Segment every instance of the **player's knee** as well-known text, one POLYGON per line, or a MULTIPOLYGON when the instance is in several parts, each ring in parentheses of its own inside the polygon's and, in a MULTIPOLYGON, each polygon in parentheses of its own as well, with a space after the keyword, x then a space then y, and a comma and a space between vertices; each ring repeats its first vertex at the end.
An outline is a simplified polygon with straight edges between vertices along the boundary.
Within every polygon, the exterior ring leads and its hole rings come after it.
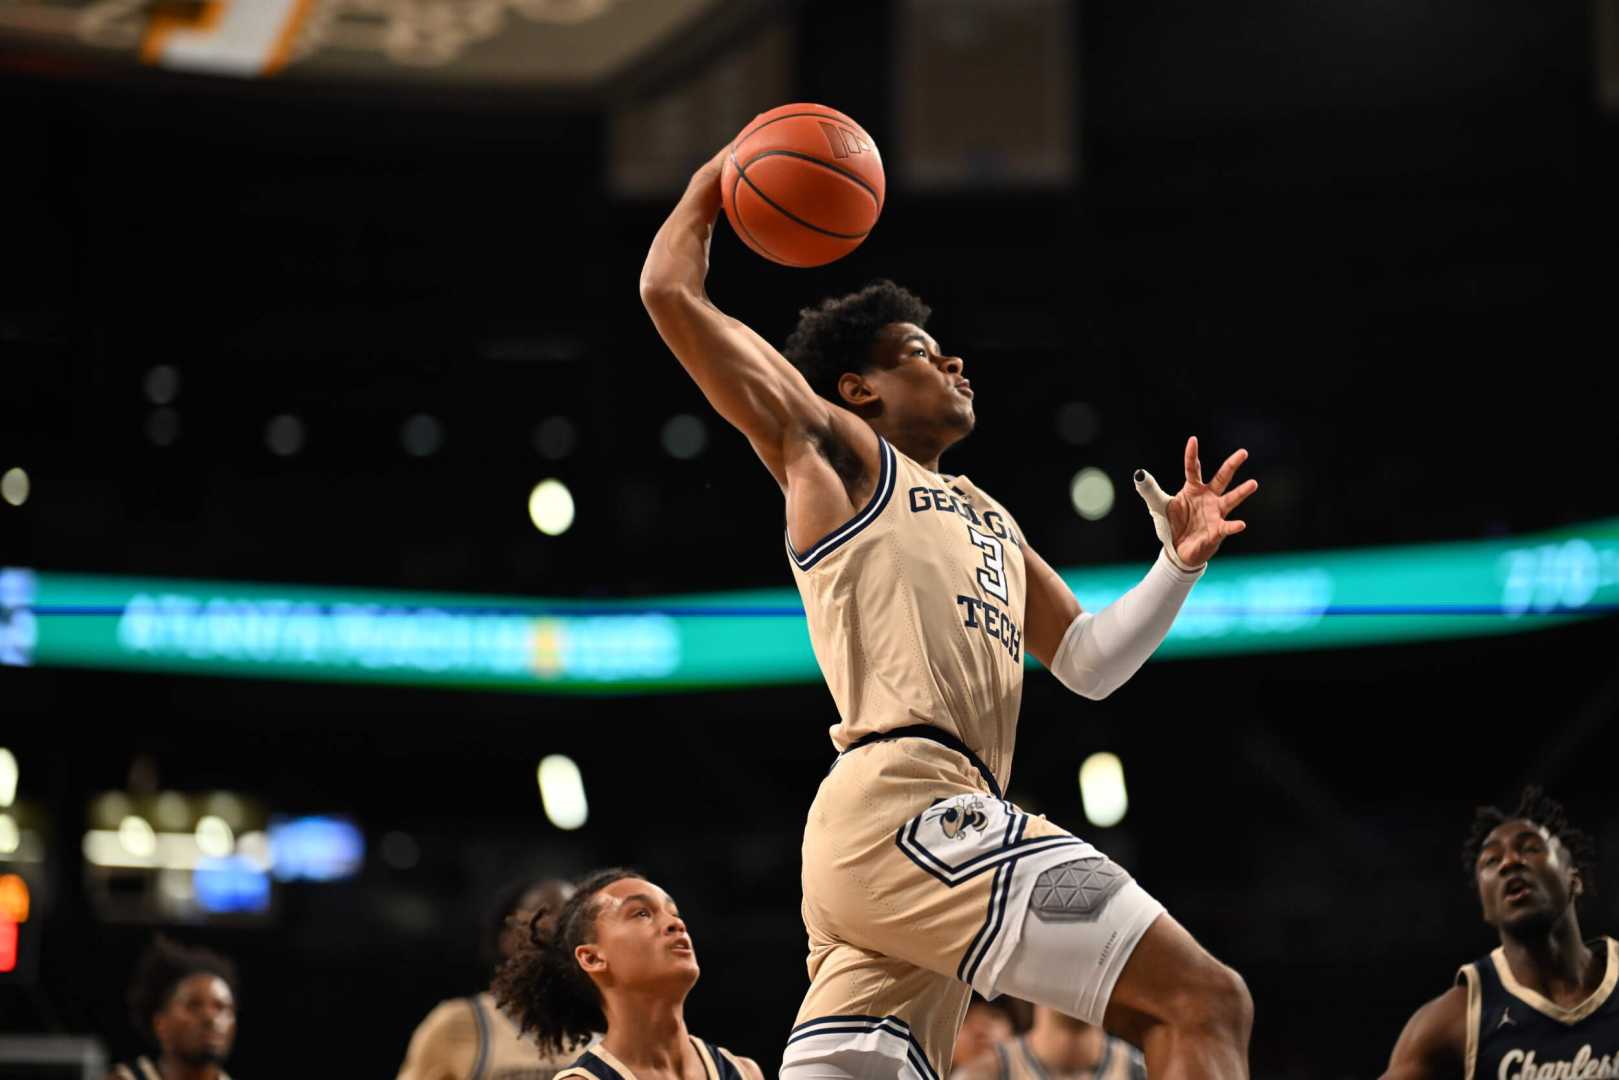
POLYGON ((1168 1006, 1164 1019, 1174 1026, 1217 1033, 1245 1042, 1252 1026, 1253 1002, 1245 981, 1238 972, 1210 956, 1186 978, 1168 1006))

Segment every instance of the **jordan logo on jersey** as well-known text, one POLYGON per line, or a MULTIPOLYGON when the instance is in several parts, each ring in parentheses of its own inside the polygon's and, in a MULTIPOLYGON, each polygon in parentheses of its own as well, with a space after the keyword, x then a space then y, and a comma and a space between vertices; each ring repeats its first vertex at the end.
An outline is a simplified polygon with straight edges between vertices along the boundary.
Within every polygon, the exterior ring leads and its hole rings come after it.
POLYGON ((980 799, 973 798, 966 801, 954 801, 944 804, 928 815, 931 820, 937 822, 944 836, 949 839, 956 839, 968 828, 981 832, 985 829, 988 819, 980 799))

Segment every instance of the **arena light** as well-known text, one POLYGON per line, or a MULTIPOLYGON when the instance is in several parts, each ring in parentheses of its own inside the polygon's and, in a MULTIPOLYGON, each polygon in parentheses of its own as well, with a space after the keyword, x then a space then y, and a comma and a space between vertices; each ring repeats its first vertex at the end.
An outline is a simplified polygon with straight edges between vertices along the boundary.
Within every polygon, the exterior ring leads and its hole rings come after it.
POLYGON ((147 370, 143 384, 146 397, 152 404, 161 406, 171 404, 177 396, 180 388, 180 379, 178 370, 171 365, 159 365, 147 370))
POLYGON ((550 755, 541 760, 537 771, 539 788, 545 813, 552 824, 562 830, 574 830, 584 825, 588 817, 588 807, 580 770, 574 761, 563 755, 550 755))
POLYGON ((179 904, 184 904, 194 899, 195 893, 193 881, 194 872, 175 869, 164 869, 158 874, 157 883, 159 891, 170 900, 179 904))
POLYGON ((400 436, 402 447, 409 456, 421 458, 430 456, 440 449, 444 441, 444 425, 435 417, 428 414, 415 414, 406 420, 401 428, 400 436))
POLYGON ((138 859, 149 859, 155 855, 157 850, 157 836, 151 825, 138 815, 126 815, 120 823, 117 832, 118 841, 128 854, 138 859))
POLYGON ((701 455, 707 444, 708 436, 706 427, 700 419, 689 414, 682 413, 671 417, 662 427, 661 438, 664 449, 671 456, 679 460, 691 460, 701 455))
POLYGON ((19 955, 18 940, 18 925, 0 917, 0 973, 9 973, 16 969, 19 955))
POLYGON ((265 438, 268 449, 277 456, 288 457, 297 454, 303 447, 306 437, 306 428, 301 418, 291 414, 281 414, 271 418, 266 427, 265 438))
POLYGON ((10 814, 0 812, 0 855, 10 855, 16 853, 21 845, 21 834, 17 822, 10 814))
POLYGON ((193 875, 193 887, 196 904, 201 910, 213 913, 258 913, 268 910, 271 897, 270 877, 243 858, 207 859, 197 867, 193 875))
POLYGON ((535 428, 532 435, 532 441, 535 451, 542 457, 548 460, 560 460, 568 456, 575 448, 578 440, 578 430, 570 419, 560 416, 554 416, 543 419, 535 428))
POLYGON ((185 796, 176 791, 164 791, 157 797, 153 810, 154 821, 160 828, 171 831, 183 830, 191 824, 191 811, 189 803, 185 796))
POLYGON ((173 408, 163 407, 152 411, 147 418, 146 431, 148 439, 156 446, 165 447, 173 445, 180 437, 180 425, 179 414, 173 408))
POLYGON ((18 874, 0 874, 0 920, 5 920, 17 924, 27 923, 30 915, 31 894, 26 881, 18 874))
POLYGON ((1106 828, 1116 825, 1123 820, 1128 808, 1128 802, 1121 760, 1115 755, 1106 751, 1089 755, 1079 770, 1079 785, 1084 812, 1088 821, 1095 827, 1106 828))
POLYGON ((1100 417, 1095 408, 1084 402, 1069 402, 1060 406, 1056 414, 1056 426, 1059 436, 1067 443, 1078 446, 1088 445, 1096 439, 1100 431, 1100 417))
POLYGON ((1088 521, 1096 521, 1105 517, 1113 508, 1115 497, 1114 487, 1107 474, 1098 468, 1088 467, 1078 471, 1073 478, 1070 491, 1073 505, 1079 516, 1088 521))
POLYGON ((335 881, 355 876, 363 864, 364 840, 359 828, 346 818, 312 815, 283 821, 272 822, 269 829, 269 844, 271 855, 271 870, 277 880, 335 881))
POLYGON ((12 506, 22 506, 28 499, 32 485, 27 473, 22 467, 12 467, 0 476, 0 498, 12 506))
POLYGON ((531 492, 528 504, 530 519, 538 530, 549 536, 557 536, 567 531, 573 522, 575 514, 574 500, 569 490, 560 480, 546 479, 537 484, 531 492))
POLYGON ((236 839, 235 849, 237 856, 246 859, 262 870, 268 871, 271 866, 271 851, 268 834, 260 829, 243 833, 236 839))
POLYGON ((408 834, 400 831, 390 831, 383 836, 380 847, 383 860, 389 867, 398 870, 408 870, 414 868, 420 860, 420 847, 416 840, 408 834))
POLYGON ((217 791, 209 795, 205 803, 205 813, 217 816, 234 829, 239 828, 244 824, 246 809, 241 798, 230 791, 217 791))
POLYGON ((195 836, 198 849, 204 856, 219 859, 227 857, 233 852, 235 845, 235 838, 231 827, 220 817, 213 815, 206 815, 198 821, 195 831, 195 836))
POLYGON ((122 819, 133 812, 132 804, 127 795, 119 791, 109 791, 103 793, 94 800, 91 807, 91 819, 95 824, 115 829, 122 819))
POLYGON ((9 749, 0 746, 0 810, 9 807, 14 803, 20 775, 19 765, 15 756, 9 749))

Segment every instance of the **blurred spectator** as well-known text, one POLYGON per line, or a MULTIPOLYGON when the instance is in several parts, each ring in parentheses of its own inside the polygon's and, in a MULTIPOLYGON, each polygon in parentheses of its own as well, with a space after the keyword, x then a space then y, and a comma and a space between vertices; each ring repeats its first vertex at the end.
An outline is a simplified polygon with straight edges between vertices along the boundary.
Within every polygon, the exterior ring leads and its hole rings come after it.
POLYGON ((202 948, 188 948, 161 936, 152 943, 139 960, 128 994, 132 1022, 137 1032, 159 1053, 156 1061, 142 1054, 131 1064, 116 1065, 110 1074, 113 1080, 230 1080, 223 1067, 231 1052, 236 1032, 237 975, 233 964, 223 956, 202 948))
POLYGON ((952 1073, 952 1080, 1051 1080, 1063 1077, 1084 1077, 1088 1080, 1146 1080, 1145 1062, 1140 1052, 1129 1044, 1106 1034, 1102 1029, 1064 1015, 1046 1006, 1033 1006, 1034 1024, 1024 1035, 1001 1041, 970 1067, 957 1067, 952 1073))
POLYGON ((991 1059, 996 1045, 1012 1038, 1015 1032, 1013 1017, 1002 1000, 988 1002, 975 994, 971 1001, 965 1018, 956 1037, 953 1054, 953 1076, 969 1066, 991 1059))

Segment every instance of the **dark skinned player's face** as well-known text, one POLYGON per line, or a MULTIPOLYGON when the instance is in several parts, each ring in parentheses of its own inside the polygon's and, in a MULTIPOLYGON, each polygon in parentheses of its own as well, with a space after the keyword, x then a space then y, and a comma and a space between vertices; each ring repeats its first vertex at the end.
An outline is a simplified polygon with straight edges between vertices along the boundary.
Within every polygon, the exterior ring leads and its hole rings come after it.
POLYGON ((885 420, 897 428, 938 428, 964 437, 974 426, 973 392, 965 376, 962 358, 945 354, 929 333, 914 324, 901 322, 885 326, 872 350, 873 367, 862 375, 882 401, 885 420))
POLYGON ((229 1056, 236 1031, 236 1014, 234 998, 228 984, 216 976, 200 973, 188 976, 177 985, 165 1005, 154 1017, 153 1028, 163 1052, 189 1065, 222 1064, 229 1056))
POLYGON ((692 942, 674 901, 656 885, 639 878, 625 878, 608 886, 596 895, 595 942, 579 945, 575 955, 580 965, 606 989, 617 988, 643 990, 663 988, 683 996, 697 980, 699 970, 692 942))
POLYGON ((1547 930, 1564 916, 1583 888, 1566 847, 1539 825, 1523 819, 1513 819, 1498 826, 1487 835, 1474 868, 1485 921, 1500 931, 1521 935, 1547 930))

